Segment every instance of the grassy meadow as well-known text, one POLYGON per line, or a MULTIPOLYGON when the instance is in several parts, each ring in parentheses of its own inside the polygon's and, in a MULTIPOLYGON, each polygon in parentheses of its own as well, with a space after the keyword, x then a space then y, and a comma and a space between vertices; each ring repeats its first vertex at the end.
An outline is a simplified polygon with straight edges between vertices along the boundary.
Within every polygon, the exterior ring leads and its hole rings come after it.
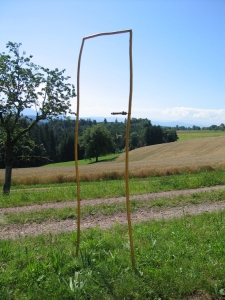
MULTIPOLYGON (((53 167, 70 166, 74 166, 75 164, 75 162, 74 161, 70 161, 68 162, 54 163, 47 165, 43 166, 46 167, 53 167)), ((100 156, 98 162, 103 162, 112 161, 120 155, 118 154, 109 154, 111 155, 100 156)), ((86 165, 88 165, 96 163, 95 160, 96 159, 82 159, 84 160, 79 160, 78 163, 79 166, 86 165)))
POLYGON ((111 230, 101 230, 97 228, 82 231, 82 241, 78 258, 74 257, 76 241, 76 233, 69 233, 41 235, 37 237, 27 237, 14 240, 0 240, 0 294, 1 299, 103 299, 216 299, 222 300, 225 294, 224 264, 225 248, 225 231, 224 213, 207 213, 197 216, 185 215, 180 219, 153 221, 133 225, 133 235, 135 246, 136 272, 131 269, 128 234, 126 226, 115 225, 111 230))
MULTIPOLYGON (((0 239, 0 299, 101 299, 122 299, 126 300, 143 299, 159 300, 166 299, 200 300, 215 299, 221 300, 225 298, 225 210, 217 212, 209 212, 194 216, 183 213, 183 217, 166 220, 151 220, 133 224, 133 234, 136 268, 132 269, 130 259, 130 250, 127 226, 116 224, 110 229, 93 228, 81 231, 81 243, 79 257, 74 256, 77 236, 75 232, 55 234, 43 234, 31 237, 25 236, 14 239, 0 239)), ((205 192, 196 191, 194 194, 155 198, 143 200, 138 195, 159 192, 225 185, 225 136, 204 136, 204 138, 193 138, 185 131, 186 137, 174 143, 157 145, 136 149, 130 152, 130 178, 131 212, 158 210, 193 205, 221 203, 225 201, 225 190, 221 189, 205 192)), ((76 178, 74 162, 46 167, 13 170, 13 186, 9 196, 0 195, 0 208, 7 208, 57 202, 69 202, 68 207, 42 209, 30 211, 17 211, 0 213, 0 234, 12 226, 32 226, 35 222, 43 226, 47 222, 60 222, 71 219, 76 220, 78 211, 71 201, 76 201, 76 178)), ((89 204, 81 208, 82 220, 107 216, 113 218, 115 214, 126 212, 125 202, 112 203, 106 202, 95 205, 94 199, 99 198, 107 199, 125 196, 124 170, 125 166, 125 154, 118 156, 106 156, 97 164, 90 161, 78 162, 81 182, 81 200, 90 199, 89 204)), ((0 183, 3 184, 4 170, 0 170, 0 183)))
POLYGON ((225 136, 225 131, 220 130, 214 131, 216 130, 179 130, 178 129, 177 134, 179 138, 179 141, 182 141, 186 140, 202 138, 213 137, 225 136))
MULTIPOLYGON (((192 174, 192 173, 176 175, 171 175, 142 178, 133 178, 129 180, 130 191, 130 195, 134 196, 142 194, 178 190, 215 186, 218 185, 225 185, 225 170, 212 170, 192 174)), ((75 183, 64 183, 60 184, 43 184, 24 186, 16 186, 12 188, 10 195, 5 196, 0 193, 0 208, 5 207, 12 207, 36 204, 42 204, 44 203, 72 201, 76 199, 76 187, 75 183)), ((81 182, 81 199, 112 198, 125 196, 125 180, 100 180, 98 181, 81 182)))

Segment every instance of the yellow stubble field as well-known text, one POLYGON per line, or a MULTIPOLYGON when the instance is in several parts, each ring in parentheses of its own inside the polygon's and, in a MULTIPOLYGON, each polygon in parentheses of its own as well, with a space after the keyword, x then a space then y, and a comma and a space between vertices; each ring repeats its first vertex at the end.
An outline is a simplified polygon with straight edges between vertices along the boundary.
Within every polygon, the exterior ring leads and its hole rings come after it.
MULTIPOLYGON (((131 177, 144 177, 158 175, 178 174, 185 172, 197 172, 202 169, 206 170, 215 169, 225 169, 225 136, 213 137, 189 140, 143 147, 130 151, 129 158, 129 171, 131 177)), ((68 166, 50 167, 26 168, 13 169, 12 180, 12 184, 24 184, 55 183, 72 182, 76 180, 75 166, 68 166)), ((89 181, 105 179, 112 179, 123 178, 125 173, 125 152, 112 162, 102 162, 85 165, 79 167, 80 181, 89 181)), ((4 170, 0 169, 0 184, 4 183, 4 170)))

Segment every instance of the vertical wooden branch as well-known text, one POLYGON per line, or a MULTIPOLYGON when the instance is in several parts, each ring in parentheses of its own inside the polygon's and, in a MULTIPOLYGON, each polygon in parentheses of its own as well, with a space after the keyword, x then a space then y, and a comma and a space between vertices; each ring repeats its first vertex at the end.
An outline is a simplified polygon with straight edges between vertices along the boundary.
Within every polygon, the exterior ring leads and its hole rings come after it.
POLYGON ((78 256, 80 240, 80 182, 79 178, 78 159, 78 134, 79 120, 79 116, 80 96, 80 70, 81 58, 84 44, 84 40, 83 38, 82 42, 79 55, 77 73, 77 104, 76 119, 75 138, 75 169, 76 173, 77 193, 77 240, 75 256, 78 256))
POLYGON ((78 158, 78 137, 79 115, 80 93, 80 70, 81 58, 84 44, 85 40, 101 36, 108 35, 120 34, 125 33, 130 33, 129 48, 129 53, 130 75, 130 85, 129 96, 128 113, 128 117, 126 127, 126 159, 125 166, 126 188, 126 199, 127 215, 129 231, 130 243, 131 255, 131 259, 133 268, 135 268, 134 248, 133 243, 132 234, 132 230, 130 213, 129 190, 129 144, 130 122, 132 101, 133 79, 132 56, 132 30, 123 30, 121 31, 100 33, 89 36, 83 38, 78 61, 77 78, 77 107, 76 118, 75 141, 75 165, 76 171, 77 193, 77 206, 78 210, 77 223, 77 238, 76 251, 75 255, 78 256, 80 240, 80 183, 79 179, 78 158))
POLYGON ((129 97, 128 112, 128 116, 126 126, 126 158, 125 167, 126 173, 125 171, 126 177, 126 198, 127 216, 129 232, 130 243, 131 255, 131 260, 133 268, 135 268, 134 248, 133 243, 132 230, 130 212, 129 190, 129 145, 130 125, 131 110, 132 104, 132 100, 133 80, 133 76, 132 55, 132 32, 130 29, 129 53, 130 73, 130 86, 129 97))

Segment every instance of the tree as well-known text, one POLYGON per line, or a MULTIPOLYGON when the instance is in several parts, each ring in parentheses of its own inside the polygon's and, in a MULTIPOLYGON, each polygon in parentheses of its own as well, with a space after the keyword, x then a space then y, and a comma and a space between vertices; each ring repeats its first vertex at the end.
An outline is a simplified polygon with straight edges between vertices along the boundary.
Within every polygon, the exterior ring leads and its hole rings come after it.
POLYGON ((218 126, 214 124, 210 126, 209 129, 209 130, 213 130, 217 131, 218 130, 218 126))
POLYGON ((163 133, 162 128, 160 126, 156 126, 154 125, 152 126, 148 126, 145 131, 145 138, 146 144, 147 146, 151 145, 160 144, 162 143, 163 133))
POLYGON ((164 143, 168 143, 177 141, 179 138, 177 134, 176 130, 167 128, 163 128, 163 138, 162 142, 164 143))
POLYGON ((200 126, 193 125, 192 129, 195 130, 201 130, 200 126))
POLYGON ((11 186, 12 167, 15 160, 19 158, 24 158, 31 155, 31 151, 34 146, 32 141, 29 137, 29 131, 41 120, 49 120, 72 112, 70 108, 70 99, 76 96, 74 86, 68 82, 69 77, 64 76, 65 70, 59 71, 58 69, 52 70, 34 64, 31 60, 32 56, 26 57, 24 51, 21 56, 19 50, 21 44, 9 42, 6 46, 9 50, 9 54, 1 53, 0 56, 0 143, 0 149, 4 149, 5 176, 5 180, 3 190, 4 194, 9 194, 11 186), (23 115, 26 108, 32 108, 36 109, 36 115, 34 119, 28 118, 23 115), (17 155, 18 149, 23 149, 23 154, 18 157, 17 155), (26 120, 28 125, 24 126, 26 120))
POLYGON ((140 140, 138 133, 136 132, 132 132, 130 135, 130 150, 132 150, 136 148, 138 148, 139 144, 139 138, 140 140))
POLYGON ((148 147, 148 145, 153 145, 157 144, 173 142, 178 140, 179 138, 177 135, 177 134, 176 130, 169 128, 163 128, 159 126, 155 126, 148 126, 145 131, 144 138, 145 136, 145 143, 148 147))
POLYGON ((225 130, 225 126, 224 123, 221 123, 219 127, 220 130, 224 131, 225 130))
POLYGON ((101 155, 105 155, 109 153, 113 153, 115 150, 115 144, 111 135, 109 131, 103 125, 99 124, 100 125, 95 125, 91 128, 87 128, 83 133, 81 140, 81 144, 84 149, 84 156, 86 159, 89 158, 95 158, 97 163, 98 161, 98 157, 101 155))

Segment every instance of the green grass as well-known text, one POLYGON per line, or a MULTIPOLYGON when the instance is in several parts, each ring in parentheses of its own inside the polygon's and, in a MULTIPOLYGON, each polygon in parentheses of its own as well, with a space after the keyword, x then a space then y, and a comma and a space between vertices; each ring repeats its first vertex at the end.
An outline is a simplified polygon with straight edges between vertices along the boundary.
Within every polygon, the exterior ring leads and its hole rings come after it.
MULTIPOLYGON (((182 207, 189 204, 199 204, 205 202, 209 203, 214 202, 225 201, 225 190, 216 190, 216 191, 196 193, 191 195, 184 195, 165 197, 155 199, 145 200, 130 200, 130 211, 135 212, 141 209, 146 212, 151 210, 151 208, 156 207, 162 208, 175 207, 177 206, 182 207)), ((5 213, 1 216, 0 223, 0 228, 6 227, 7 225, 12 224, 22 225, 26 223, 41 223, 50 220, 54 221, 70 219, 77 219, 77 209, 73 207, 66 207, 59 209, 53 208, 42 210, 23 212, 9 213, 5 213)), ((102 215, 113 215, 120 212, 126 212, 126 206, 125 202, 108 204, 106 203, 98 205, 90 206, 85 206, 81 208, 81 215, 82 219, 89 217, 94 217, 96 218, 102 215)))
MULTIPOLYGON (((52 166, 50 167, 69 166, 75 166, 75 162, 74 161, 70 161, 68 162, 54 163, 43 166, 43 167, 47 167, 52 166)), ((110 161, 111 161, 117 158, 120 154, 109 154, 111 155, 101 156, 98 158, 99 162, 110 161)), ((92 164, 95 163, 95 158, 91 158, 93 159, 87 159, 79 160, 78 163, 79 166, 84 165, 92 164)))
POLYGON ((183 141, 187 140, 203 138, 212 137, 225 136, 225 131, 217 130, 219 131, 209 130, 190 130, 180 131, 178 130, 177 132, 179 139, 178 141, 183 141))
MULTIPOLYGON (((113 229, 103 231, 97 228, 81 231, 81 250, 78 258, 74 257, 76 242, 76 232, 55 235, 49 234, 36 237, 27 237, 14 240, 0 240, 0 299, 128 299, 187 299, 200 295, 214 299, 219 299, 225 296, 225 211, 217 213, 207 213, 197 216, 185 215, 179 219, 146 222, 133 225, 133 236, 135 248, 136 272, 131 269, 129 241, 127 226, 116 225, 113 229)), ((216 171, 157 177, 130 180, 130 194, 135 195, 163 191, 184 189, 225 184, 225 171, 216 171)), ((0 207, 9 207, 39 203, 76 200, 76 191, 75 184, 39 185, 13 188, 9 196, 0 195, 0 207)), ((144 201, 140 200, 131 200, 131 213, 141 209, 147 211, 154 207, 160 208, 181 206, 206 202, 216 202, 225 200, 225 191, 219 190, 211 192, 197 193, 187 196, 174 196, 144 201)), ((47 220, 55 220, 76 219, 77 211, 71 207, 60 209, 50 209, 30 212, 12 213, 1 214, 0 225, 1 230, 11 224, 19 225, 32 222, 41 223, 47 220)), ((117 197, 125 195, 125 180, 111 180, 113 181, 81 182, 81 195, 82 199, 117 197)), ((121 203, 81 207, 82 218, 103 215, 110 215, 126 211, 125 202, 121 203)))
MULTIPOLYGON (((188 189, 218 185, 222 185, 225 184, 225 170, 215 170, 193 174, 185 174, 156 177, 144 178, 136 178, 130 179, 130 195, 136 195, 141 194, 174 190, 188 189)), ((49 202, 76 201, 76 185, 71 183, 69 184, 41 185, 30 186, 26 188, 21 186, 19 187, 13 187, 9 196, 7 196, 0 194, 0 207, 8 207, 37 204, 41 204, 49 202)), ((86 199, 105 198, 125 196, 125 180, 111 180, 109 181, 87 182, 81 182, 81 199, 86 199)))
POLYGON ((78 258, 74 257, 76 241, 76 233, 67 233, 56 235, 43 235, 36 237, 28 237, 15 240, 0 240, 0 294, 1 299, 83 299, 99 300, 104 299, 153 299, 185 299, 198 295, 209 296, 213 299, 222 299, 225 293, 225 212, 218 213, 207 213, 197 216, 185 216, 180 219, 147 222, 133 226, 133 234, 135 249, 135 254, 137 273, 131 269, 129 242, 127 227, 116 225, 113 229, 104 231, 97 228, 83 231, 81 237, 81 250, 78 258))

